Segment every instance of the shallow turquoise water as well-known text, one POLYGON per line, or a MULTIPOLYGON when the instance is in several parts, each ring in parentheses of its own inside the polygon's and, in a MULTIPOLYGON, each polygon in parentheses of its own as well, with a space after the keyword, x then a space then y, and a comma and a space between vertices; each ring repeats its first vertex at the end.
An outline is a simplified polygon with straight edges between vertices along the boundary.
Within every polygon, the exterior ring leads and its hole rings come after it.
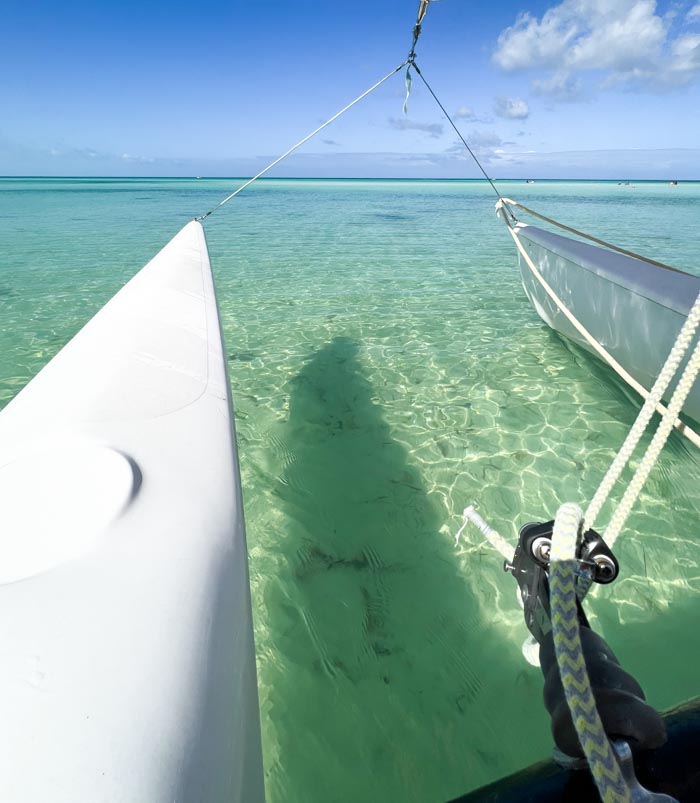
MULTIPOLYGON (((637 402, 608 370, 544 327, 523 296, 511 241, 494 215, 491 189, 475 182, 266 181, 252 187, 207 221, 206 228, 225 330, 236 414, 250 553, 268 799, 274 803, 374 800, 439 801, 482 784, 548 755, 550 739, 541 701, 541 679, 519 653, 525 635, 512 578, 503 574, 500 560, 470 528, 457 549, 453 541, 464 505, 478 500, 481 513, 509 539, 523 522, 551 517, 562 501, 588 501, 635 416, 637 402)), ((188 220, 218 201, 235 183, 220 180, 0 179, 0 406, 10 400, 100 306, 188 220)), ((668 707, 699 693, 700 643, 693 637, 700 608, 699 457, 674 435, 618 545, 624 576, 587 605, 599 627, 655 706, 668 707)), ((700 184, 618 186, 613 182, 501 182, 502 192, 559 220, 691 272, 699 272, 697 231, 700 184)))

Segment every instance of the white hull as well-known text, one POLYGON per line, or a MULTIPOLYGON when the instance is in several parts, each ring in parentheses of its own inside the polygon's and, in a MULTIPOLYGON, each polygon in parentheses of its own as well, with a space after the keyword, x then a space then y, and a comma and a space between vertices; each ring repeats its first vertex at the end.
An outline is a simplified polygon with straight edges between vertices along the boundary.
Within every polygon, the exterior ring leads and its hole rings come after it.
POLYGON ((225 359, 207 249, 201 224, 191 222, 113 299, 0 414, 0 502, 2 557, 0 564, 0 800, 10 803, 144 803, 264 801, 255 663, 243 514, 225 359))
MULTIPOLYGON (((640 260, 577 241, 520 223, 515 229, 527 252, 546 280, 567 307, 584 326, 638 382, 648 389, 652 386, 700 289, 700 278, 682 272, 655 266, 640 260)), ((519 264, 525 292, 539 315, 549 326, 590 351, 590 347, 551 300, 519 253, 519 264)), ((700 422, 700 387, 696 384, 686 402, 684 412, 700 422)))

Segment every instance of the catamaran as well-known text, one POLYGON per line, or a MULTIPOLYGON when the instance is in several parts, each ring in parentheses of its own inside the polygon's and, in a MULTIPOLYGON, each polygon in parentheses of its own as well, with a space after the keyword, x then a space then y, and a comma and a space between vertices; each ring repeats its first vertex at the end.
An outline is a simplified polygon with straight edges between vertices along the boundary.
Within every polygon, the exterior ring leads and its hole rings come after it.
MULTIPOLYGON (((186 225, 0 413, 0 508, 3 512, 3 560, 0 569, 0 706, 5 737, 0 760, 0 800, 16 803, 216 801, 255 803, 265 800, 247 556, 233 416, 216 299, 202 221, 401 69, 420 75, 414 51, 430 0, 421 0, 409 56, 403 63, 204 215, 186 225)), ((604 799, 627 800, 638 791, 632 748, 649 748, 640 774, 648 786, 698 798, 697 776, 683 763, 700 732, 698 705, 666 723, 645 703, 640 686, 620 667, 611 650, 591 631, 580 604, 592 582, 611 583, 619 569, 610 547, 589 525, 595 516, 566 507, 553 522, 524 527, 515 552, 471 510, 471 518, 500 550, 517 581, 529 629, 538 643, 555 738, 569 770, 547 766, 475 794, 473 800, 574 800, 595 794, 591 774, 604 799), (592 773, 572 774, 571 762, 588 763, 592 773)), ((521 205, 503 198, 497 207, 517 245, 525 291, 540 316, 553 328, 607 360, 646 399, 631 449, 656 410, 663 412, 662 436, 648 462, 651 466, 673 425, 692 437, 690 428, 677 417, 681 409, 700 421, 700 391, 691 389, 700 358, 688 351, 700 318, 699 279, 593 239, 595 246, 519 222, 513 210, 521 205), (683 375, 672 395, 669 383, 678 369, 683 375)), ((623 451, 611 469, 614 481, 625 462, 623 451)), ((671 800, 642 790, 637 800, 671 800)), ((623 523, 633 497, 619 515, 623 523)))

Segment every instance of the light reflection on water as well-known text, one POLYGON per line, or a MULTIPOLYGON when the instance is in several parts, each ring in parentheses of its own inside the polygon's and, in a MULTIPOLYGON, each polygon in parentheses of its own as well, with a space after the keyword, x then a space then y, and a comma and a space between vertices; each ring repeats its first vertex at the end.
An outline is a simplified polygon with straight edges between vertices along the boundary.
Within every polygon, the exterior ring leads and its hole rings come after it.
MULTIPOLYGON (((522 522, 552 517, 561 501, 588 501, 635 416, 636 403, 611 372, 543 326, 524 298, 511 242, 494 215, 490 188, 467 182, 268 181, 241 196, 210 219, 206 227, 221 307, 236 411, 249 543, 268 794, 271 802, 379 799, 443 800, 546 756, 550 742, 538 675, 520 657, 524 630, 511 576, 470 527, 458 549, 453 541, 463 507, 473 501, 500 532, 513 539, 522 522)), ((227 181, 0 181, 0 206, 9 227, 0 276, 0 403, 7 402, 101 304, 185 222, 224 195, 227 181)), ((696 678, 700 645, 687 635, 696 627, 700 587, 698 457, 674 434, 618 544, 623 577, 587 606, 626 668, 638 677, 653 704, 664 708, 700 692, 696 678)), ((577 228, 695 273, 697 248, 693 235, 700 185, 639 184, 634 188, 592 183, 502 184, 504 193, 577 228)))

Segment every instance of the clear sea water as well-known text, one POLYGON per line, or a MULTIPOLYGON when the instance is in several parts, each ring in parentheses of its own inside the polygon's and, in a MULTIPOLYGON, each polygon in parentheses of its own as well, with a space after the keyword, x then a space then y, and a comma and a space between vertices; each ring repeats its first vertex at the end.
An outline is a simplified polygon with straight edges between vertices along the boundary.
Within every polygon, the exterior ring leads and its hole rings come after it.
MULTIPOLYGON (((561 501, 587 502, 634 419, 638 403, 609 370, 543 326, 521 289, 512 242, 493 213, 493 191, 479 182, 269 180, 260 182, 209 219, 206 229, 222 312, 236 415, 249 544, 267 791, 269 803, 372 801, 444 801, 548 756, 551 746, 539 672, 526 664, 519 649, 526 635, 511 576, 503 574, 501 560, 470 527, 458 548, 454 542, 464 506, 474 501, 493 526, 512 540, 523 522, 552 518, 561 501)), ((9 401, 103 303, 185 223, 223 197, 236 181, 168 179, 1 179, 0 189, 0 407, 9 401)), ((654 705, 663 709, 700 694, 700 640, 695 637, 700 609, 699 456, 674 434, 618 544, 623 577, 587 603, 592 618, 654 705)), ((700 184, 572 182, 500 182, 501 191, 554 218, 698 274, 700 184)))

